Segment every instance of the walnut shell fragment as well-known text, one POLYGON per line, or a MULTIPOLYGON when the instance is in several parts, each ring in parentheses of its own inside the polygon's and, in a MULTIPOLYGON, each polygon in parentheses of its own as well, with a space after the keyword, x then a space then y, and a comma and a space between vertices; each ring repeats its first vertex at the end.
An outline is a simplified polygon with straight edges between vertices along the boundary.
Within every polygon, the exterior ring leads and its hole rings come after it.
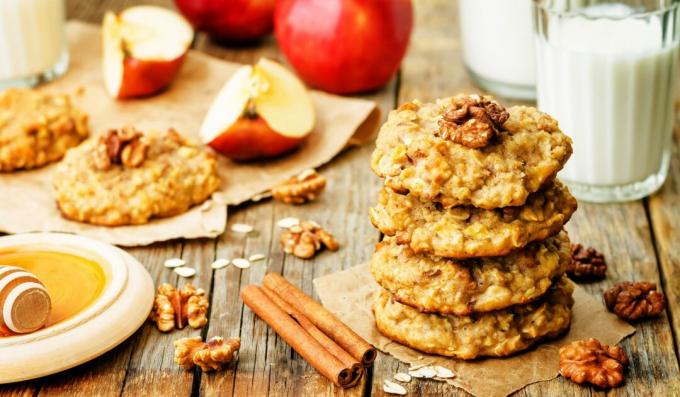
POLYGON ((563 346, 559 350, 560 364, 560 374, 578 384, 589 383, 602 388, 612 388, 623 384, 625 368, 628 364, 628 359, 623 349, 617 346, 609 346, 601 343, 596 339, 592 339, 576 341, 563 346))
POLYGON ((596 280, 604 278, 606 274, 607 266, 604 255, 598 251, 591 247, 587 247, 587 248, 580 244, 571 244, 571 261, 567 269, 567 273, 571 279, 580 280, 596 280))
POLYGON ((326 178, 311 168, 285 181, 281 184, 272 188, 271 192, 274 199, 290 204, 303 204, 307 202, 315 200, 323 191, 326 185, 326 178))
POLYGON ((608 309, 624 320, 635 321, 657 316, 661 314, 665 308, 665 298, 663 293, 657 291, 657 284, 650 282, 622 282, 607 290, 604 294, 604 299, 608 309))
POLYGON ((490 96, 468 95, 459 95, 452 98, 451 102, 439 121, 439 136, 465 146, 476 149, 487 146, 509 118, 509 113, 490 96))
POLYGON ((280 239, 281 244, 285 252, 303 259, 308 259, 312 257, 325 246, 329 251, 337 251, 339 248, 339 244, 332 233, 324 229, 319 225, 312 221, 305 221, 282 232, 280 239))
POLYGON ((176 328, 183 329, 187 323, 191 327, 196 329, 201 328, 207 323, 207 319, 206 315, 209 304, 208 300, 203 289, 196 289, 192 284, 188 284, 179 290, 170 284, 164 283, 159 286, 152 310, 149 317, 150 321, 155 322, 160 332, 169 332, 176 328))
POLYGON ((175 352, 174 359, 176 363, 186 370, 191 370, 195 366, 199 366, 204 373, 212 370, 217 371, 222 369, 224 365, 236 357, 240 346, 240 338, 236 337, 231 338, 225 341, 222 337, 214 337, 205 342, 202 341, 201 337, 194 337, 190 338, 185 338, 175 341, 175 352))

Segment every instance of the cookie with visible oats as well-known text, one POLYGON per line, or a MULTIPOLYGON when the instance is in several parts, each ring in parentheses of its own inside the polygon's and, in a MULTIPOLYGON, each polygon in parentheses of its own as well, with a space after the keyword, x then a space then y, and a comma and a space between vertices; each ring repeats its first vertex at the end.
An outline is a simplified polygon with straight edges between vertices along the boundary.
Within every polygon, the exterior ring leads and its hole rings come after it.
POLYGON ((532 107, 516 106, 505 110, 488 97, 458 95, 452 98, 440 99, 433 103, 408 102, 390 113, 387 121, 381 128, 371 160, 371 166, 375 173, 384 179, 387 186, 400 193, 408 193, 425 201, 439 202, 445 207, 468 205, 486 209, 523 205, 531 193, 536 192, 556 175, 572 154, 571 139, 560 131, 556 120, 532 107))
POLYGON ((529 304, 487 313, 461 317, 457 316, 423 313, 412 307, 399 303, 386 290, 380 289, 372 306, 378 330, 388 338, 415 349, 428 353, 463 359, 472 359, 491 356, 500 357, 509 356, 526 349, 539 341, 558 336, 568 329, 571 319, 573 285, 564 276, 542 299, 529 304))
POLYGON ((577 203, 566 187, 556 180, 538 192, 531 194, 523 206, 489 210, 466 206, 443 208, 439 203, 423 202, 412 194, 401 195, 388 188, 383 188, 379 195, 378 204, 370 210, 371 222, 384 234, 395 237, 397 242, 408 245, 417 253, 424 253, 453 258, 462 258, 505 255, 534 241, 542 240, 559 232, 576 209, 577 203))
POLYGON ((556 236, 540 242, 536 242, 506 256, 456 260, 417 254, 407 246, 397 244, 394 238, 388 237, 377 245, 376 250, 371 259, 371 271, 376 281, 385 289, 390 292, 396 301, 415 308, 422 312, 433 312, 462 316, 504 309, 511 306, 526 304, 538 299, 546 293, 554 282, 564 274, 570 261, 570 242, 564 231, 556 236))
POLYGON ((8 89, 0 94, 0 171, 9 171, 34 169, 59 160, 63 157, 67 150, 81 143, 89 135, 88 116, 73 106, 68 96, 45 93, 30 89, 8 89))
POLYGON ((118 130, 111 130, 98 138, 87 142, 69 152, 58 166, 53 179, 54 194, 59 209, 64 217, 72 220, 108 226, 143 224, 153 219, 177 215, 206 200, 219 188, 220 182, 217 172, 217 162, 214 155, 186 139, 172 129, 163 134, 158 133, 144 134, 129 127, 118 130))

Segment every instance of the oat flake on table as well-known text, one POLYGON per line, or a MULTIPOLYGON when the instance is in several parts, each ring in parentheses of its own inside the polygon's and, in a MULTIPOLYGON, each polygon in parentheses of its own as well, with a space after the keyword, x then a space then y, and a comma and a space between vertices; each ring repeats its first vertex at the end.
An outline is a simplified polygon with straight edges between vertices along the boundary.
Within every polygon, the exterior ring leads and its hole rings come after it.
POLYGON ((240 223, 236 223, 231 226, 231 231, 238 233, 242 233, 246 234, 251 232, 255 229, 250 225, 240 223))
POLYGON ((407 391, 404 386, 398 384, 394 382, 388 380, 384 380, 383 385, 383 389, 386 393, 390 394, 401 395, 406 395, 407 391))
POLYGON ((174 269, 175 273, 182 277, 187 278, 193 277, 196 273, 196 269, 187 267, 178 267, 174 269))
POLYGON ((432 367, 428 366, 424 367, 422 367, 416 370, 409 370, 409 375, 415 378, 424 378, 428 379, 433 378, 437 375, 437 371, 432 367))
POLYGON ((211 264, 211 268, 216 270, 219 269, 223 268, 229 265, 232 262, 228 259, 222 258, 220 258, 216 260, 211 264))
POLYGON ((259 254, 254 254, 249 257, 248 260, 251 262, 255 262, 260 261, 266 258, 267 257, 263 254, 257 253, 259 254))
POLYGON ((180 258, 169 258, 171 259, 167 259, 164 263, 164 267, 169 268, 175 268, 183 266, 186 264, 186 261, 180 258))
POLYGON ((409 382, 413 379, 412 378, 409 374, 401 372, 394 374, 393 377, 396 380, 400 382, 408 383, 409 382))
POLYGON ((237 267, 242 269, 246 269, 250 267, 250 261, 244 258, 237 258, 232 260, 232 264, 237 267))
POLYGON ((282 219, 277 222, 277 226, 280 228, 287 229, 291 228, 291 227, 299 225, 300 221, 298 218, 292 217, 287 217, 282 219))

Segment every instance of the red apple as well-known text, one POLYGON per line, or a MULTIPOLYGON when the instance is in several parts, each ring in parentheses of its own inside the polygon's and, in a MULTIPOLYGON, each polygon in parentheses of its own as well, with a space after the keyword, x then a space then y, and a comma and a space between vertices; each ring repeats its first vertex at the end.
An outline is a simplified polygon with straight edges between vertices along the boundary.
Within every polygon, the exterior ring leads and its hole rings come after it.
POLYGON ((262 58, 257 64, 243 66, 232 75, 216 97, 203 122, 200 132, 203 141, 219 153, 237 161, 261 159, 279 156, 300 146, 312 130, 315 123, 314 108, 305 86, 294 74, 276 62, 262 58))
POLYGON ((240 42, 255 40, 271 33, 273 25, 273 16, 276 0, 175 0, 175 3, 184 16, 189 20, 196 29, 204 31, 217 41, 240 42))
POLYGON ((302 79, 310 85, 333 93, 348 94, 372 90, 384 86, 396 72, 405 53, 413 24, 413 13, 411 0, 278 0, 274 17, 276 37, 283 53, 302 79))
POLYGON ((178 14, 170 10, 153 6, 135 6, 125 10, 118 15, 108 12, 104 17, 102 37, 103 41, 103 55, 102 62, 105 86, 112 97, 122 99, 152 95, 166 88, 175 79, 193 39, 193 30, 187 21, 178 14))

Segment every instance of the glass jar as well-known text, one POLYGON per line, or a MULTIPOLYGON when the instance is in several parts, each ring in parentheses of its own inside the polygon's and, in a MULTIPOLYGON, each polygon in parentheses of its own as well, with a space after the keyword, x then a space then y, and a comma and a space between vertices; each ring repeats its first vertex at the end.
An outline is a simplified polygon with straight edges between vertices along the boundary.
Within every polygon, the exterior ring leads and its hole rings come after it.
POLYGON ((615 2, 603 0, 536 0, 537 66, 537 100, 539 109, 550 114, 559 121, 561 129, 573 139, 574 154, 558 176, 568 184, 575 196, 582 200, 597 202, 625 201, 645 197, 660 188, 666 178, 669 166, 674 115, 675 85, 678 66, 678 0, 619 0, 615 2))
POLYGON ((65 30, 65 9, 64 0, 0 0, 0 88, 5 88, 11 86, 33 86, 45 81, 53 79, 66 71, 68 66, 68 51, 65 30))
POLYGON ((463 56, 468 73, 478 86, 498 96, 521 99, 535 99, 535 61, 534 38, 532 19, 532 0, 459 0, 459 11, 463 56))

